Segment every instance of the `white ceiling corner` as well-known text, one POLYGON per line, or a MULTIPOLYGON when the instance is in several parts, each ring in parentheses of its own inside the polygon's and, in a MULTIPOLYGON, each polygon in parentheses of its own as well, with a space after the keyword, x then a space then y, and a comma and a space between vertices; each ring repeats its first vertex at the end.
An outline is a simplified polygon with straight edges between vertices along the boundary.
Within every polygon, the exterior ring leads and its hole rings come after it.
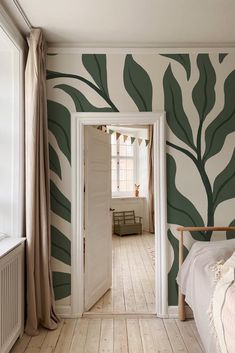
POLYGON ((165 45, 175 43, 181 46, 185 43, 208 43, 212 44, 221 43, 235 43, 235 28, 234 24, 235 12, 235 1, 231 0, 147 0, 44 0, 37 1, 26 0, 18 0, 18 1, 29 20, 34 27, 42 27, 46 35, 47 41, 53 43, 76 43, 82 46, 123 46, 146 46, 153 47, 156 43, 165 45))

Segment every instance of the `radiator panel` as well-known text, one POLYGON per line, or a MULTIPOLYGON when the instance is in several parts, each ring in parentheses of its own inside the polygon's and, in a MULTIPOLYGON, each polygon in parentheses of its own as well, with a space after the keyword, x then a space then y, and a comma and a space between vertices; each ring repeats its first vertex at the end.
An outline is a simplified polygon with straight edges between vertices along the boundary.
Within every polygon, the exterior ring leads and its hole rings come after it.
POLYGON ((0 260, 0 353, 8 353, 14 343, 16 339, 22 331, 23 323, 23 286, 23 251, 22 247, 18 247, 9 253, 0 260))

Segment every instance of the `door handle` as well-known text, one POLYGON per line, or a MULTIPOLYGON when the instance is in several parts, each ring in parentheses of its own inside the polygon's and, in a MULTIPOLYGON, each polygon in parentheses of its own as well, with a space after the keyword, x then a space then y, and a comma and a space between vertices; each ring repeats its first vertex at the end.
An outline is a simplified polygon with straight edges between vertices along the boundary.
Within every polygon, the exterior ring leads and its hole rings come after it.
POLYGON ((109 211, 111 212, 115 211, 115 209, 110 207, 109 211))

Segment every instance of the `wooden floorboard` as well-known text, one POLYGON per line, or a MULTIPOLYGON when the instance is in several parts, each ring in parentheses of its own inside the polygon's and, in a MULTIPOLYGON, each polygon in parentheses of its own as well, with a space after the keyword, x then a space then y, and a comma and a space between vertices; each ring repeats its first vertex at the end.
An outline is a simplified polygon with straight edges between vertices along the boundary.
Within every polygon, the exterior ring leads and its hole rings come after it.
POLYGON ((53 331, 40 330, 39 335, 31 338, 25 334, 22 338, 18 340, 10 353, 205 353, 193 319, 182 323, 174 319, 157 319, 154 314, 155 306, 154 264, 149 252, 154 248, 154 236, 150 234, 141 236, 119 237, 114 235, 113 242, 113 281, 112 290, 107 292, 83 318, 62 320, 57 330, 53 331))
POLYGON ((188 351, 188 353, 203 353, 203 350, 195 335, 193 331, 192 326, 190 321, 186 321, 182 322, 180 321, 176 321, 180 332, 188 351))
POLYGON ((184 322, 172 319, 146 318, 124 318, 114 317, 112 318, 92 318, 68 319, 63 321, 57 330, 51 331, 41 330, 39 336, 31 337, 24 335, 18 340, 10 353, 204 353, 194 322, 191 320, 184 322))
POLYGON ((153 234, 146 233, 142 235, 119 236, 115 235, 113 237, 113 260, 112 271, 113 275, 112 288, 91 308, 89 312, 98 313, 116 313, 121 312, 136 313, 134 312, 143 313, 155 313, 155 276, 154 263, 149 252, 154 251, 155 238, 153 234))

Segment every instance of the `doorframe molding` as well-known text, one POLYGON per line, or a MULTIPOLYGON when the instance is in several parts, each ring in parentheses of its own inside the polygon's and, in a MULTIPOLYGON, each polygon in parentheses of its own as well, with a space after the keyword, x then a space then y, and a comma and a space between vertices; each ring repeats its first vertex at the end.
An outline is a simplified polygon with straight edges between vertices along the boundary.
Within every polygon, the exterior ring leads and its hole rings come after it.
POLYGON ((84 311, 84 261, 83 244, 84 194, 84 127, 87 125, 153 125, 154 131, 153 148, 154 146, 154 186, 155 194, 160 196, 154 198, 155 214, 155 227, 157 236, 155 236, 155 249, 157 249, 157 256, 155 277, 156 309, 156 313, 158 317, 168 317, 168 259, 167 236, 167 200, 166 177, 166 148, 165 125, 165 111, 157 111, 155 112, 147 112, 125 113, 114 112, 82 113, 72 113, 71 116, 71 317, 80 317, 84 311))

